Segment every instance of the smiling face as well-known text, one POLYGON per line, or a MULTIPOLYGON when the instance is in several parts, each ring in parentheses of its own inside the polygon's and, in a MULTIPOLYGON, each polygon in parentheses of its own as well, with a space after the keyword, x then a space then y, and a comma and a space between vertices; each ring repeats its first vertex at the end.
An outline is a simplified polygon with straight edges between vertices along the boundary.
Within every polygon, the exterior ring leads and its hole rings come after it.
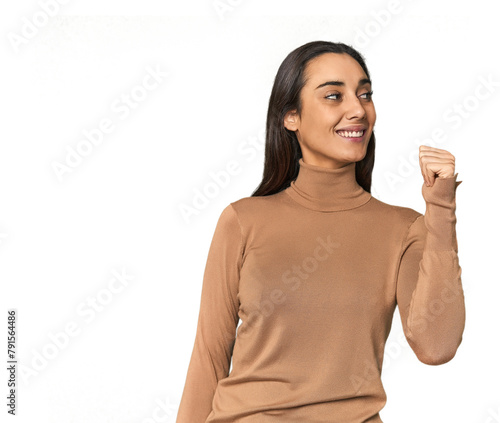
POLYGON ((376 118, 375 108, 370 94, 371 84, 358 62, 348 54, 326 53, 309 60, 304 73, 306 83, 301 92, 302 112, 300 118, 295 111, 288 112, 284 119, 284 124, 287 129, 295 132, 301 148, 304 162, 319 166, 333 168, 340 168, 350 163, 360 161, 365 157, 368 143, 372 133, 376 118), (358 137, 359 133, 346 133, 338 130, 344 129, 364 129, 362 137, 358 137))

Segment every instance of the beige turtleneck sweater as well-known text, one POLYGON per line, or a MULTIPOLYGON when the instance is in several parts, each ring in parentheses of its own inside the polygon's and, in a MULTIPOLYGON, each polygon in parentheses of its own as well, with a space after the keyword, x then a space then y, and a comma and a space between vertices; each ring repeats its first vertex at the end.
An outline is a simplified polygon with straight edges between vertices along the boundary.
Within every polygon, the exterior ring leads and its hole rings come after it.
POLYGON ((465 310, 456 234, 455 196, 458 176, 436 179, 432 188, 423 184, 422 193, 426 203, 425 216, 410 208, 390 205, 376 199, 356 183, 355 162, 336 170, 307 164, 301 158, 299 174, 289 187, 277 194, 261 197, 246 197, 229 204, 220 215, 210 247, 204 275, 197 331, 176 423, 305 423, 309 422, 350 423, 382 422, 379 413, 387 401, 381 378, 384 347, 391 328, 393 313, 398 306, 406 339, 419 360, 430 365, 444 364, 453 358, 461 341, 465 323, 465 310))

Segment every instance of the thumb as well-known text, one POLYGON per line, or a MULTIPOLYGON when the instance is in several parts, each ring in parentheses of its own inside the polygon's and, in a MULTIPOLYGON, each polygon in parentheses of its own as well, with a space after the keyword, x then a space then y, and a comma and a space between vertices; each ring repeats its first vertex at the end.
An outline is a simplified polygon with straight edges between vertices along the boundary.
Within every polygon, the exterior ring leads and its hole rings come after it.
POLYGON ((429 186, 433 186, 435 181, 435 174, 432 170, 428 170, 427 174, 428 176, 429 186))

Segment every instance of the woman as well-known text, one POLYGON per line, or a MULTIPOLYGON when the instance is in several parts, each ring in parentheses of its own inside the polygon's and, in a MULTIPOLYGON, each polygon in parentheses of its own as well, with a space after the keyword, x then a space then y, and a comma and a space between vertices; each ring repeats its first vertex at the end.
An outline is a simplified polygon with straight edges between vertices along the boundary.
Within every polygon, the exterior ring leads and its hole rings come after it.
POLYGON ((197 332, 176 423, 279 422, 338 422, 345 423, 382 422, 379 413, 387 401, 381 378, 384 348, 397 304, 406 338, 419 360, 430 365, 444 364, 453 358, 461 341, 465 323, 465 310, 455 228, 455 194, 457 186, 453 155, 444 150, 421 145, 419 153, 423 179, 422 194, 426 202, 425 216, 410 208, 386 204, 370 195, 375 146, 374 126, 376 118, 369 73, 361 54, 345 44, 318 41, 305 44, 289 54, 278 70, 269 103, 263 180, 253 195, 231 203, 221 212, 211 244, 204 276, 197 332))

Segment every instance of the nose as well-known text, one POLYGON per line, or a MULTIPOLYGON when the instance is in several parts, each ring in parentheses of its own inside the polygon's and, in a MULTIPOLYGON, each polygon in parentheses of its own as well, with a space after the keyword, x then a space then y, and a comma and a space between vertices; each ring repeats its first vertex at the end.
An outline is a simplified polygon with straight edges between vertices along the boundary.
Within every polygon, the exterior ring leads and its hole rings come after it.
POLYGON ((354 94, 352 94, 346 99, 344 103, 345 107, 345 114, 348 119, 356 118, 361 119, 365 117, 366 111, 360 99, 354 94))

